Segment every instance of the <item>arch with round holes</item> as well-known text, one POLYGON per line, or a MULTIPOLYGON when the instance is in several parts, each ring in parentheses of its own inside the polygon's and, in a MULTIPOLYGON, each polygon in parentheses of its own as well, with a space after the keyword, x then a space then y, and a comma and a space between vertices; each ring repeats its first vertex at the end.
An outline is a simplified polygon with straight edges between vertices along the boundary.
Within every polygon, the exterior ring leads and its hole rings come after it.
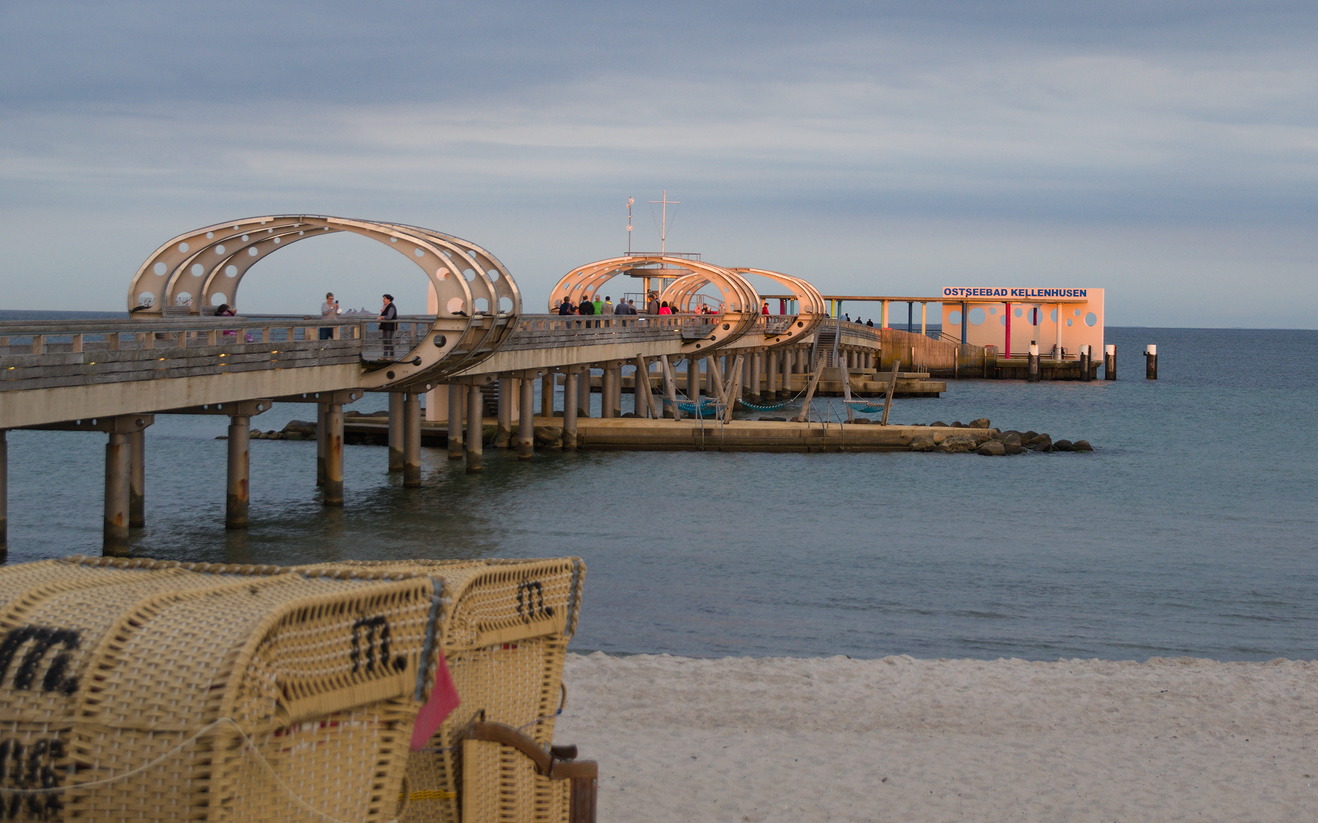
POLYGON ((344 231, 374 240, 398 251, 419 267, 429 280, 434 321, 426 334, 418 334, 412 350, 403 358, 371 372, 363 381, 366 388, 431 384, 492 354, 510 334, 521 311, 520 290, 508 271, 490 252, 470 242, 431 229, 395 223, 313 215, 274 215, 242 219, 201 228, 175 237, 157 249, 139 268, 128 290, 128 306, 136 316, 202 312, 204 308, 224 302, 236 303, 236 292, 244 276, 259 261, 294 242, 344 231))
POLYGON ((771 347, 797 342, 808 335, 828 316, 826 300, 813 284, 801 278, 779 272, 754 268, 737 267, 732 271, 764 277, 786 287, 794 296, 799 308, 795 316, 786 317, 770 315, 765 327, 766 345, 771 347))
POLYGON ((584 297, 600 292, 606 283, 619 275, 640 276, 657 268, 668 271, 683 270, 690 273, 676 279, 666 287, 661 297, 678 311, 688 310, 695 293, 705 285, 712 285, 720 292, 724 313, 712 318, 713 327, 708 334, 682 344, 686 350, 707 350, 729 343, 750 331, 755 326, 755 313, 760 303, 758 294, 746 279, 732 270, 693 259, 653 255, 610 258, 578 267, 562 277, 550 292, 548 309, 554 313, 565 297, 576 304, 584 297), (688 281, 697 285, 689 289, 678 285, 688 281))

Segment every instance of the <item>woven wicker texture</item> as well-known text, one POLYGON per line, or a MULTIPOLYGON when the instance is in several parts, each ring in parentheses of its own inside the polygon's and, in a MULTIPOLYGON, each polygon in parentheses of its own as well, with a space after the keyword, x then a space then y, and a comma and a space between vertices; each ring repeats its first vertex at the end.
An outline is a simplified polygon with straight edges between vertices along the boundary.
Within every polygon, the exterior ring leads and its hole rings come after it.
POLYGON ((424 751, 413 753, 408 763, 408 798, 400 819, 406 823, 476 823, 480 822, 559 823, 568 817, 567 782, 538 776, 525 756, 494 744, 460 740, 461 731, 475 718, 519 728, 547 750, 552 741, 554 720, 563 699, 562 673, 568 641, 577 624, 586 567, 577 557, 547 560, 360 562, 328 564, 330 568, 432 576, 442 581, 445 604, 440 643, 462 702, 433 735, 424 751), (465 751, 481 752, 478 763, 463 763, 465 751))
POLYGON ((396 816, 402 790, 410 731, 438 643, 431 618, 440 595, 434 578, 378 573, 368 569, 331 575, 286 569, 71 557, 0 568, 0 816, 7 819, 177 821, 384 821, 396 816))

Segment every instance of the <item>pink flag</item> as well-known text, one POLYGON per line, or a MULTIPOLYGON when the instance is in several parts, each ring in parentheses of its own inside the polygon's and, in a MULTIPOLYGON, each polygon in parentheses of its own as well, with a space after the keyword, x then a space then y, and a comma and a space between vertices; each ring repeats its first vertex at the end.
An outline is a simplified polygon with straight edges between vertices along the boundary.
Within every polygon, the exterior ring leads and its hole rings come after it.
POLYGON ((441 649, 439 656, 435 682, 428 700, 421 708, 415 721, 410 747, 411 751, 418 751, 424 748, 445 719, 460 704, 460 698, 447 666, 446 659, 441 649))

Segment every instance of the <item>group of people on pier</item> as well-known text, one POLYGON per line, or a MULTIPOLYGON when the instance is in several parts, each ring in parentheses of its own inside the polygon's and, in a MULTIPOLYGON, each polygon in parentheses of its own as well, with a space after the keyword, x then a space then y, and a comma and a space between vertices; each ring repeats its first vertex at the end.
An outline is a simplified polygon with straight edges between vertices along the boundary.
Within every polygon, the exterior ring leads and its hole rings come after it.
MULTIPOLYGON (((633 299, 622 299, 615 305, 610 296, 606 295, 601 299, 597 293, 594 297, 584 294, 578 303, 573 303, 570 297, 564 297, 557 307, 557 313, 561 316, 595 316, 606 315, 623 316, 640 314, 633 299)), ((671 306, 667 301, 661 301, 657 292, 652 291, 647 296, 644 313, 648 315, 671 315, 677 313, 675 306, 671 306)), ((718 312, 706 304, 701 304, 691 313, 705 315, 717 314, 718 312)), ((599 321, 585 321, 588 326, 599 321)))

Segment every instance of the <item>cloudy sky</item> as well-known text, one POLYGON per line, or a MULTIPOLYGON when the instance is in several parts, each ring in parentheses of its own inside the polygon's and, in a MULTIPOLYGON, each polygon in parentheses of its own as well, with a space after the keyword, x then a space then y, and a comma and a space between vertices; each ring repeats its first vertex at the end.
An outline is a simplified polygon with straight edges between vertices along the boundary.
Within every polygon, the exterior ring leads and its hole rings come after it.
MULTIPOLYGON (((490 249, 512 271, 532 311, 541 311, 551 286, 574 265, 660 245, 660 198, 671 198, 665 246, 722 265, 768 268, 806 277, 827 294, 935 295, 944 285, 1106 288, 1108 325, 1318 328, 1318 5, 1300 0, 1108 0, 1097 2, 886 0, 600 2, 596 0, 449 2, 426 0, 183 3, 176 0, 0 0, 0 260, 4 309, 121 310, 133 272, 157 246, 190 229, 256 215, 302 213, 397 221, 455 234, 490 249), (627 197, 635 197, 633 233, 627 234, 627 197)), ((290 246, 251 271, 237 300, 245 311, 311 312, 329 287, 348 305, 376 305, 383 289, 420 288, 421 278, 404 258, 368 240, 340 236, 290 246)))

